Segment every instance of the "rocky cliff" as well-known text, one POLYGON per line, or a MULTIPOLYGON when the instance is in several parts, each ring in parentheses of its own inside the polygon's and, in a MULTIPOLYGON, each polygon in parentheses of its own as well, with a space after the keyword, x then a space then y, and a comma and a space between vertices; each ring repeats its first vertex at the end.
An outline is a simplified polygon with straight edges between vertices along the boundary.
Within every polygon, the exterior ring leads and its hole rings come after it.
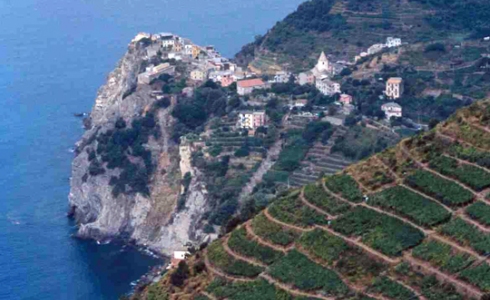
POLYGON ((190 166, 190 153, 181 161, 178 144, 171 139, 172 129, 175 121, 171 114, 175 100, 167 107, 156 105, 155 88, 149 85, 137 85, 137 77, 147 64, 147 43, 133 42, 129 45, 128 50, 115 69, 108 77, 106 83, 99 91, 92 111, 86 123, 87 130, 77 145, 76 155, 72 164, 71 188, 69 198, 71 213, 79 225, 78 236, 102 240, 121 238, 145 245, 158 252, 167 254, 190 241, 199 241, 202 237, 199 228, 200 218, 206 210, 206 197, 199 179, 201 175, 190 166), (182 195, 181 181, 182 175, 189 171, 194 175, 187 191, 182 195), (185 197, 185 206, 177 211, 177 202, 180 197, 185 197), (149 123, 147 131, 145 122, 149 123), (118 139, 123 141, 118 144, 118 139))

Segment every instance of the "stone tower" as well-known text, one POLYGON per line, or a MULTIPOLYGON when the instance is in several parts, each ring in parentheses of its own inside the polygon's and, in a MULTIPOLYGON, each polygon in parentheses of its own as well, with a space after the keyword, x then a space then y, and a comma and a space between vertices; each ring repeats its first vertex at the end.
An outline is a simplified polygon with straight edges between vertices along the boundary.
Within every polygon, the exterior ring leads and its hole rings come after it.
POLYGON ((317 63, 316 68, 319 72, 329 72, 330 68, 329 62, 324 52, 322 50, 322 52, 317 63))

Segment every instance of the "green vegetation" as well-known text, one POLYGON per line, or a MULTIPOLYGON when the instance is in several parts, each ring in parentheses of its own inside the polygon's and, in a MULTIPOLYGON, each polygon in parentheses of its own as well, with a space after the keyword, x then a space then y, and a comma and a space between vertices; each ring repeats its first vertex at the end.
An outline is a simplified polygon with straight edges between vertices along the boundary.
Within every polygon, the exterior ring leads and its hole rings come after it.
POLYGON ((270 300, 277 300, 275 299, 288 300, 298 299, 293 297, 286 292, 278 288, 262 279, 251 282, 231 282, 220 279, 215 279, 207 288, 207 292, 211 293, 219 299, 242 300, 255 300, 259 299, 270 300))
POLYGON ((361 126, 356 125, 351 127, 347 134, 338 138, 335 143, 332 149, 333 152, 340 152, 345 156, 354 160, 361 160, 375 153, 380 152, 390 146, 394 145, 399 140, 391 134, 361 126))
POLYGON ((300 237, 299 242, 300 245, 309 252, 331 265, 336 261, 340 259, 342 254, 343 256, 349 247, 343 239, 333 235, 323 230, 319 229, 316 229, 313 231, 305 233, 300 237))
POLYGON ((479 165, 486 168, 490 168, 490 153, 481 151, 473 147, 466 147, 458 143, 454 143, 447 149, 448 153, 456 157, 479 165))
POLYGON ((402 251, 419 244, 424 237, 423 233, 409 225, 397 219, 363 207, 357 207, 332 222, 332 228, 336 231, 348 236, 362 236, 362 242, 383 253, 390 256, 399 256, 402 251))
POLYGON ((305 205, 298 196, 293 197, 284 198, 276 200, 269 208, 269 211, 272 216, 283 222, 290 224, 297 225, 303 227, 307 227, 312 226, 316 224, 327 224, 327 220, 325 216, 310 208, 305 205))
POLYGON ((461 271, 466 268, 474 262, 474 258, 469 255, 465 253, 456 253, 449 244, 445 244, 437 241, 424 241, 422 244, 414 248, 412 254, 414 257, 429 262, 434 266, 442 270, 453 274, 461 271))
POLYGON ((447 284, 441 285, 439 281, 433 276, 427 276, 427 275, 417 271, 411 267, 406 263, 402 263, 395 268, 396 273, 410 286, 417 287, 421 290, 422 294, 429 300, 438 300, 442 299, 449 300, 462 300, 467 299, 456 292, 456 290, 453 285, 447 284))
POLYGON ((420 225, 430 227, 445 222, 451 217, 451 213, 449 212, 440 205, 420 195, 400 186, 396 186, 382 191, 382 192, 372 195, 370 195, 368 204, 378 206, 406 217, 420 225))
POLYGON ((490 206, 482 202, 477 202, 466 208, 466 212, 471 218, 484 225, 489 226, 490 226, 490 206))
POLYGON ((212 265, 217 267, 227 273, 231 275, 241 276, 248 277, 254 277, 263 272, 263 268, 252 265, 240 260, 237 260, 230 256, 224 249, 220 241, 218 240, 209 245, 208 250, 208 257, 212 265))
POLYGON ((438 172, 447 176, 452 177, 471 187, 472 188, 477 191, 480 191, 490 186, 490 173, 487 172, 477 167, 471 165, 465 164, 459 164, 457 160, 447 157, 439 155, 438 156, 430 160, 430 167, 438 172))
POLYGON ((445 205, 452 206, 462 205, 471 202, 474 194, 455 183, 435 175, 425 170, 418 170, 406 179, 406 183, 412 187, 421 191, 439 200, 445 205))
POLYGON ((268 220, 267 217, 262 214, 260 214, 253 219, 252 224, 253 230, 255 234, 264 239, 276 244, 283 246, 287 246, 294 242, 295 239, 300 235, 298 232, 284 228, 281 226, 268 220))
POLYGON ((490 266, 485 262, 477 266, 465 270, 460 273, 460 278, 461 278, 478 287, 484 292, 490 292, 490 266))
POLYGON ((369 289, 376 293, 378 293, 391 299, 404 300, 408 300, 419 299, 413 292, 406 288, 402 285, 398 283, 393 281, 386 277, 377 278, 369 289))
POLYGON ((331 191, 336 194, 340 194, 344 198, 350 201, 358 203, 363 201, 363 197, 362 193, 360 190, 358 185, 352 177, 344 174, 336 175, 329 177, 325 178, 325 184, 327 188, 331 191))
POLYGON ((230 237, 228 242, 228 246, 234 251, 244 256, 248 257, 252 257, 266 264, 270 264, 278 259, 283 256, 282 252, 279 252, 268 247, 263 246, 254 241, 252 241, 247 238, 247 234, 245 228, 239 228, 241 229, 234 230, 230 237))
POLYGON ((326 211, 328 213, 334 215, 341 214, 347 211, 351 207, 346 203, 341 201, 334 197, 329 195, 323 188, 324 187, 314 184, 310 184, 304 188, 304 195, 307 201, 326 211))
POLYGON ((321 290, 329 294, 340 296, 346 295, 349 291, 348 287, 341 280, 336 273, 309 260, 307 257, 295 250, 291 250, 285 257, 270 266, 270 275, 285 283, 289 283, 300 290, 309 291, 321 290))
POLYGON ((467 223, 463 219, 458 218, 451 220, 451 221, 440 228, 440 232, 454 239, 458 242, 463 245, 468 245, 472 248, 477 252, 484 255, 490 253, 490 234, 485 234, 472 225, 467 223))
POLYGON ((143 117, 137 118, 132 121, 130 129, 128 128, 126 122, 122 119, 117 120, 115 128, 99 134, 97 138, 97 147, 96 154, 100 156, 100 160, 93 154, 88 156, 92 159, 89 169, 90 174, 95 175, 101 174, 102 170, 102 163, 106 163, 106 169, 121 169, 120 176, 111 176, 110 183, 112 187, 112 194, 116 197, 120 194, 130 194, 139 193, 145 195, 149 195, 148 183, 154 168, 151 156, 151 152, 143 146, 149 141, 150 136, 159 137, 160 131, 153 113, 155 107, 153 111, 149 112, 143 117))

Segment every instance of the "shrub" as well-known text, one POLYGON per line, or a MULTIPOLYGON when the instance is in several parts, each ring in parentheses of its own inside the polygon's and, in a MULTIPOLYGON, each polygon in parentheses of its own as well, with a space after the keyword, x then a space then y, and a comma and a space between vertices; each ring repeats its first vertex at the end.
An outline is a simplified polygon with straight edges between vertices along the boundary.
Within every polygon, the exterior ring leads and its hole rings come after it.
POLYGON ((405 300, 417 299, 418 297, 411 291, 400 284, 391 280, 384 276, 383 277, 375 279, 373 285, 369 289, 377 293, 381 294, 390 298, 390 299, 405 300))
POLYGON ((319 186, 315 184, 309 184, 304 189, 304 195, 307 201, 308 201, 322 209, 323 209, 330 214, 335 215, 343 213, 349 209, 350 205, 337 199, 330 195, 324 190, 322 186, 319 186))
POLYGON ((458 253, 453 250, 451 246, 437 241, 425 241, 420 245, 414 248, 412 253, 414 257, 429 262, 434 266, 441 269, 442 271, 446 271, 453 274, 459 272, 473 263, 474 258, 469 255, 465 253, 458 253))
POLYGON ((230 282, 220 279, 214 279, 207 288, 207 291, 220 299, 241 300, 251 300, 255 299, 272 300, 280 299, 283 300, 293 300, 293 297, 283 290, 275 287, 275 286, 262 279, 250 282, 230 282))
POLYGON ((229 247, 234 251, 244 256, 248 257, 252 257, 266 264, 271 264, 279 258, 283 256, 282 252, 279 252, 268 247, 261 245, 254 241, 248 240, 245 228, 241 228, 234 231, 231 235, 228 241, 229 247))
POLYGON ((327 220, 325 216, 312 209, 302 203, 298 196, 290 197, 292 196, 276 200, 269 208, 269 211, 272 216, 283 222, 296 225, 303 227, 307 227, 312 226, 316 224, 327 224, 327 220))
POLYGON ((255 234, 262 238, 275 244, 283 246, 287 246, 291 244, 299 236, 298 232, 285 228, 279 225, 268 220, 267 217, 262 214, 260 214, 253 219, 252 224, 253 230, 255 234))
POLYGON ((350 201, 358 203, 363 201, 363 196, 360 190, 358 185, 353 178, 348 175, 343 174, 339 175, 335 175, 330 177, 325 178, 325 184, 327 188, 335 194, 339 194, 346 199, 350 201))
POLYGON ((342 254, 343 256, 349 247, 343 239, 336 236, 332 235, 327 232, 320 229, 316 229, 313 231, 305 233, 300 237, 299 242, 300 245, 309 252, 331 265, 336 261, 340 259, 342 254))
POLYGON ((451 217, 451 213, 449 212, 440 205, 420 195, 400 186, 396 186, 382 191, 382 192, 369 196, 369 204, 393 211, 407 217, 420 225, 430 227, 446 221, 451 217))
POLYGON ((178 267, 170 276, 170 280, 171 284, 178 287, 182 286, 189 275, 189 269, 185 261, 181 261, 180 263, 179 261, 178 267))
POLYGON ((272 265, 271 264, 270 271, 271 276, 283 282, 292 284, 297 288, 301 290, 308 291, 321 290, 327 293, 339 296, 346 295, 349 291, 348 287, 343 282, 336 273, 329 269, 323 267, 309 260, 307 257, 295 250, 292 250, 284 257, 272 265))
POLYGON ((430 160, 430 167, 440 173, 445 175, 456 179, 469 186, 475 190, 480 191, 490 186, 490 173, 471 165, 463 164, 460 165, 457 160, 444 156, 440 156, 430 160))
POLYGON ((263 268, 252 265, 240 260, 237 260, 230 256, 224 249, 219 239, 208 246, 208 257, 211 263, 215 266, 227 273, 232 275, 248 277, 255 277, 263 271, 263 268))
POLYGON ((485 255, 490 253, 490 235, 482 232, 472 225, 467 223, 463 220, 459 218, 455 218, 445 225, 439 229, 440 232, 452 238, 458 242, 463 245, 468 245, 480 254, 485 255))
POLYGON ((452 206, 462 205, 472 201, 473 197, 472 193, 455 183, 424 170, 419 170, 406 179, 406 183, 416 189, 418 189, 427 194, 439 200, 444 204, 452 206))
POLYGON ((402 251, 418 244, 423 240, 424 236, 422 232, 405 223, 400 220, 364 207, 357 207, 332 222, 332 228, 336 231, 349 236, 362 236, 362 242, 383 253, 390 256, 399 256, 402 251))
POLYGON ((466 213, 473 219, 487 226, 490 226, 490 206, 482 202, 477 202, 466 208, 466 213))

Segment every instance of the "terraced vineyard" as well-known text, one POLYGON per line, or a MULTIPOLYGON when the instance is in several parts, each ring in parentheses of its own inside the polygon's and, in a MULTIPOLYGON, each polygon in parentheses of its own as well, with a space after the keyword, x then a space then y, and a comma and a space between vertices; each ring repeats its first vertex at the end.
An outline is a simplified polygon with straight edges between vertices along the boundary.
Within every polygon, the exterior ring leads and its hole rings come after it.
MULTIPOLYGON (((482 138, 471 135, 453 135, 447 129, 457 124, 476 129, 490 139, 490 127, 471 114, 472 106, 429 132, 403 141, 397 146, 349 168, 342 172, 296 190, 277 199, 266 209, 205 249, 201 258, 206 267, 205 276, 208 282, 197 288, 179 288, 179 293, 194 295, 207 295, 213 299, 418 299, 424 300, 449 299, 482 299, 485 294, 490 292, 490 205, 487 180, 490 176, 486 158, 490 153, 490 144, 481 144, 482 138)), ((490 103, 484 102, 485 107, 490 107, 490 103)))

